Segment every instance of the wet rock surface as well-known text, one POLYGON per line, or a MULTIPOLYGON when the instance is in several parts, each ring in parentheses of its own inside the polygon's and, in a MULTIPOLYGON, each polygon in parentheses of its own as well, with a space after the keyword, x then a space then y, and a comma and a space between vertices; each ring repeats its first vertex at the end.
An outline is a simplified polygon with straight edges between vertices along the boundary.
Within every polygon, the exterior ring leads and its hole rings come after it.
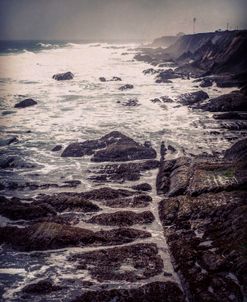
POLYGON ((126 84, 120 87, 119 88, 120 91, 124 91, 127 90, 132 89, 135 87, 131 84, 126 84))
POLYGON ((78 264, 77 269, 88 269, 91 275, 99 281, 112 280, 123 280, 131 282, 134 282, 138 280, 144 280, 161 273, 163 268, 163 262, 161 258, 158 254, 158 250, 156 244, 146 244, 137 244, 121 247, 112 248, 85 253, 77 254, 73 255, 70 259, 70 261, 76 261, 78 264))
POLYGON ((145 238, 152 236, 148 232, 139 230, 121 228, 114 230, 94 232, 90 230, 52 222, 40 222, 24 228, 10 227, 0 227, 1 243, 10 244, 13 248, 24 251, 59 249, 67 247, 90 246, 105 245, 112 245, 128 243, 136 239, 145 238))
POLYGON ((80 143, 73 143, 68 146, 63 152, 61 156, 64 157, 81 157, 87 155, 93 155, 91 160, 95 162, 112 161, 127 161, 141 159, 152 159, 156 157, 156 152, 151 146, 143 145, 134 141, 134 140, 117 131, 113 131, 97 140, 93 140, 87 141, 80 143))
POLYGON ((143 172, 151 170, 158 168, 160 164, 159 161, 155 160, 149 160, 149 161, 134 163, 128 163, 114 164, 96 167, 88 171, 88 172, 92 174, 89 178, 89 179, 94 181, 97 182, 123 182, 127 180, 130 181, 134 181, 139 180, 143 172))
POLYGON ((67 72, 63 73, 59 73, 54 75, 53 76, 52 78, 58 81, 71 80, 75 77, 74 76, 72 72, 67 72))
POLYGON ((74 302, 88 302, 92 301, 99 302, 109 302, 115 299, 120 302, 126 302, 124 301, 135 302, 140 302, 144 301, 149 302, 181 302, 185 301, 183 295, 181 291, 177 285, 171 282, 153 282, 136 288, 128 289, 118 289, 95 291, 88 291, 71 301, 74 302))
POLYGON ((229 160, 239 158, 239 162, 244 161, 246 152, 245 151, 246 139, 238 142, 226 151, 225 159, 221 160, 219 158, 211 157, 203 157, 199 156, 194 158, 182 157, 175 160, 168 161, 164 161, 161 166, 157 179, 157 188, 158 192, 172 196, 187 194, 194 196, 207 192, 217 192, 226 190, 241 189, 245 187, 247 183, 247 173, 244 164, 235 165, 236 163, 229 160))
POLYGON ((135 224, 148 224, 153 222, 155 218, 154 218, 153 214, 149 211, 141 212, 142 213, 137 213, 130 211, 120 211, 118 212, 101 214, 93 216, 92 218, 87 221, 87 222, 96 224, 114 226, 131 226, 135 224))
POLYGON ((26 99, 24 100, 23 100, 16 104, 15 105, 14 107, 17 108, 24 108, 36 105, 38 104, 35 100, 31 99, 26 99))
POLYGON ((236 143, 225 152, 224 159, 206 158, 200 157, 196 158, 170 161, 164 161, 162 173, 158 177, 159 189, 168 196, 159 203, 159 215, 164 228, 170 250, 174 260, 174 268, 178 273, 188 296, 189 300, 194 301, 243 301, 246 291, 246 266, 245 244, 247 232, 245 222, 247 218, 246 203, 247 189, 246 178, 246 138, 236 143), (183 190, 177 190, 178 182, 183 190), (174 178, 176 183, 174 187, 174 178))
POLYGON ((181 104, 191 106, 197 103, 205 100, 209 97, 207 93, 201 90, 200 91, 189 93, 184 94, 179 97, 179 101, 181 104))
POLYGON ((233 91, 233 92, 209 100, 207 104, 199 104, 198 103, 197 108, 208 111, 214 112, 235 111, 247 111, 247 98, 241 92, 237 91, 233 91))

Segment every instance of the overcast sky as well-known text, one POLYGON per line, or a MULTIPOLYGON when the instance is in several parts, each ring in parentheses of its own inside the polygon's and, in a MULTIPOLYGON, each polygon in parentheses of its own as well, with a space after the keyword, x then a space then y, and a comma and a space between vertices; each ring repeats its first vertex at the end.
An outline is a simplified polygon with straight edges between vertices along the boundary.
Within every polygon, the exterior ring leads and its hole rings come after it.
POLYGON ((193 17, 197 17, 196 32, 211 31, 221 28, 225 28, 228 21, 231 28, 247 28, 247 0, 0 0, 0 39, 89 39, 93 40, 102 39, 149 39, 163 35, 175 34, 179 32, 191 33, 192 29, 192 21, 193 17))

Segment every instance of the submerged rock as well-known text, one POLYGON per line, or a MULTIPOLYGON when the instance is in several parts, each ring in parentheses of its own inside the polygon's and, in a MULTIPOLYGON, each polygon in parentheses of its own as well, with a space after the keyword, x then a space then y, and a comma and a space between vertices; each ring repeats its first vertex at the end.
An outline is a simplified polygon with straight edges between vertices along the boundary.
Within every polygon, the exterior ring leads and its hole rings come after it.
POLYGON ((138 99, 136 98, 132 98, 134 99, 130 99, 122 103, 123 106, 131 107, 135 107, 140 105, 138 99))
POLYGON ((18 142, 18 138, 15 136, 10 136, 12 137, 1 138, 0 141, 0 147, 5 146, 7 146, 13 143, 17 143, 18 142))
POLYGON ((69 72, 64 72, 66 73, 60 73, 53 75, 53 77, 52 78, 58 81, 69 80, 73 79, 74 77, 73 73, 69 72))
POLYGON ((135 288, 121 289, 102 290, 92 291, 87 291, 73 300, 71 302, 88 302, 92 301, 97 302, 109 302, 113 301, 126 302, 172 302, 185 302, 184 296, 182 292, 176 283, 171 282, 155 282, 146 284, 140 287, 135 288))
POLYGON ((132 89, 135 87, 131 84, 126 84, 124 85, 120 87, 119 86, 119 90, 124 91, 125 90, 132 89))
POLYGON ((27 99, 23 100, 16 104, 15 105, 14 107, 17 108, 24 108, 36 105, 38 104, 37 102, 30 98, 31 99, 27 99))
POLYGON ((2 156, 2 157, 0 160, 0 167, 3 169, 28 169, 35 168, 36 166, 34 163, 28 162, 24 159, 18 156, 2 156))
POLYGON ((94 168, 88 171, 93 174, 88 178, 96 182, 117 182, 132 181, 139 180, 142 174, 142 172, 158 168, 160 164, 159 161, 155 160, 147 160, 149 161, 134 163, 126 163, 106 165, 94 168))
POLYGON ((143 145, 139 143, 117 131, 113 131, 97 140, 91 140, 80 143, 73 143, 68 146, 63 152, 61 156, 64 157, 80 157, 86 155, 93 155, 91 160, 96 162, 111 161, 125 161, 143 159, 152 159, 156 157, 156 151, 152 147, 143 145))
POLYGON ((247 113, 230 112, 224 112, 226 113, 215 114, 214 113, 213 118, 220 120, 228 119, 231 120, 247 120, 247 113))

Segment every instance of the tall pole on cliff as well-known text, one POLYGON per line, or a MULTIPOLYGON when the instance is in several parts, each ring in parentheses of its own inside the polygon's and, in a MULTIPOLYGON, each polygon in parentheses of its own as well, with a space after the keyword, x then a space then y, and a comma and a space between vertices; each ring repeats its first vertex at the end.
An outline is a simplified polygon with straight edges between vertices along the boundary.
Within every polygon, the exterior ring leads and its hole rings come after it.
POLYGON ((194 16, 193 21, 193 34, 195 34, 195 30, 196 18, 194 16))

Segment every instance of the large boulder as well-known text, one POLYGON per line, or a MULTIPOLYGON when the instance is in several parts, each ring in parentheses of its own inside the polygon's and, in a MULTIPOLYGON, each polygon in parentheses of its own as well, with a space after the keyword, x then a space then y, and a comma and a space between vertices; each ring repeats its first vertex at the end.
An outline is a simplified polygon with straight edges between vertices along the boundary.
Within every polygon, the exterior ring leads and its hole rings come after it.
POLYGON ((198 103, 197 108, 208 111, 212 112, 233 111, 247 111, 247 98, 245 95, 238 91, 233 91, 233 92, 211 99, 205 104, 199 104, 198 103))
POLYGON ((30 98, 23 100, 16 104, 15 105, 14 107, 17 108, 24 108, 32 106, 37 105, 37 102, 30 98))
POLYGON ((227 150, 226 151, 224 157, 226 160, 230 160, 239 162, 239 161, 243 162, 247 162, 247 140, 246 138, 237 142, 231 147, 227 150))
POLYGON ((124 161, 144 159, 152 159, 156 157, 156 152, 147 142, 143 145, 139 143, 117 131, 113 131, 97 140, 91 140, 80 143, 73 143, 68 146, 63 152, 61 156, 64 157, 81 157, 85 155, 93 155, 91 160, 96 162, 113 161, 124 161))
POLYGON ((178 100, 181 104, 190 106, 194 105, 194 104, 205 100, 209 97, 207 93, 201 90, 199 91, 198 91, 190 93, 186 93, 179 96, 178 100))
POLYGON ((58 81, 69 80, 73 79, 74 78, 74 74, 70 72, 66 72, 64 73, 60 73, 53 75, 53 77, 52 78, 58 81))

